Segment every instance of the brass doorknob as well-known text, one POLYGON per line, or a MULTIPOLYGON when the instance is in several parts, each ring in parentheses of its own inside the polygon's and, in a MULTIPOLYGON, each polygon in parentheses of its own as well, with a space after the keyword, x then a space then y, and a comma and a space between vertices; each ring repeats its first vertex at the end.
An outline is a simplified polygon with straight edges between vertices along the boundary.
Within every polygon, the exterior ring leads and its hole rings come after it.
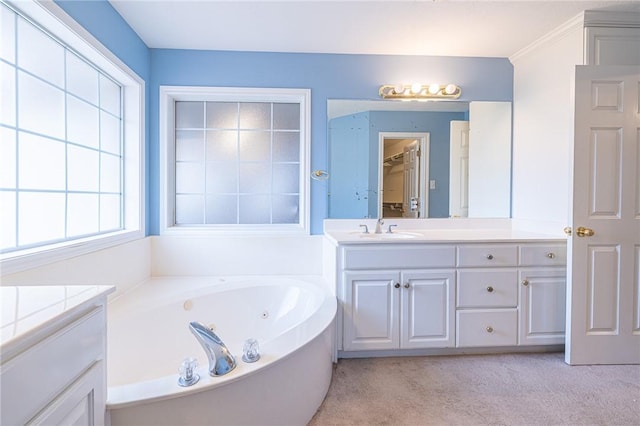
POLYGON ((576 230, 576 235, 579 237, 590 237, 594 235, 595 233, 593 229, 582 227, 578 227, 576 230))

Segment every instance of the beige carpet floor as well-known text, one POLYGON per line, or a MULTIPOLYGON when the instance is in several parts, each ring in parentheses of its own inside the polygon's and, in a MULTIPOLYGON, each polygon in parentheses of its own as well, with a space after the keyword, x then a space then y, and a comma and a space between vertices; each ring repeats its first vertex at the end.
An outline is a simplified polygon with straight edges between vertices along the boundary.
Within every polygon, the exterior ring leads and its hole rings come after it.
POLYGON ((340 359, 334 371, 333 378, 328 395, 308 426, 343 425, 588 425, 640 425, 640 366, 570 366, 564 363, 562 353, 518 354, 340 359))

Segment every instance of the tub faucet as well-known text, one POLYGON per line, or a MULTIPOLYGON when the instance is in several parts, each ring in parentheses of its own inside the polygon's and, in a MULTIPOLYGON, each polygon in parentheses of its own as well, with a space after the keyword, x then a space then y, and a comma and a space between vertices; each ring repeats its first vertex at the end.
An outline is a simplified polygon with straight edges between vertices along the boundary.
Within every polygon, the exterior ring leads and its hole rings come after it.
POLYGON ((232 371, 236 366, 236 362, 234 357, 222 341, 211 329, 200 323, 194 321, 189 324, 189 328, 203 348, 207 356, 209 363, 209 374, 212 376, 220 376, 232 371))
POLYGON ((381 234, 382 232, 382 225, 384 224, 384 220, 381 218, 379 218, 376 223, 375 232, 375 234, 381 234))

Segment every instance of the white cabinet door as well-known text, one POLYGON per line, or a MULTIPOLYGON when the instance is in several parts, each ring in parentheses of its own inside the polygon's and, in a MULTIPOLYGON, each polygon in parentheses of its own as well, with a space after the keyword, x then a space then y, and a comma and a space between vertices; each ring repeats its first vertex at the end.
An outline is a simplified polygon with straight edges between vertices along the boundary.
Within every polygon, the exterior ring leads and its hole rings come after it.
POLYGON ((640 67, 578 66, 576 74, 576 89, 575 140, 574 145, 572 234, 568 247, 568 310, 568 318, 565 359, 569 364, 601 364, 640 363, 640 303, 638 299, 640 288, 640 141, 640 104, 640 67))
POLYGON ((565 314, 566 274, 565 268, 533 268, 531 269, 521 269, 519 273, 520 289, 520 301, 518 345, 564 344, 566 318, 565 314))
POLYGON ((345 350, 397 349, 399 345, 399 319, 400 273, 393 271, 357 271, 355 272, 345 272, 343 281, 346 288, 344 312, 344 328, 343 345, 345 350))
POLYGON ((413 271, 402 273, 401 318, 400 328, 401 332, 400 348, 453 347, 455 343, 454 334, 454 317, 452 313, 454 308, 455 271, 413 271))

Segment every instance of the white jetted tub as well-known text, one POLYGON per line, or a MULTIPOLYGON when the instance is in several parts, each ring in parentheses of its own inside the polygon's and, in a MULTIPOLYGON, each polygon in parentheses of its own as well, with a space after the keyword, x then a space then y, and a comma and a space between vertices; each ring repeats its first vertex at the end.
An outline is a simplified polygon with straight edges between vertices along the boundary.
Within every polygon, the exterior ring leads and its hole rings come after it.
POLYGON ((154 278, 110 303, 108 308, 107 409, 112 425, 304 425, 310 420, 326 395, 331 380, 333 346, 335 334, 336 299, 319 277, 186 277, 154 278), (237 367, 223 376, 210 377, 205 352, 189 329, 190 321, 198 321, 212 328, 236 358, 237 367), (198 357, 200 381, 191 387, 178 386, 180 364, 186 357, 198 357), (242 359, 243 344, 250 337, 259 341, 261 357, 256 363, 245 363, 242 359))

